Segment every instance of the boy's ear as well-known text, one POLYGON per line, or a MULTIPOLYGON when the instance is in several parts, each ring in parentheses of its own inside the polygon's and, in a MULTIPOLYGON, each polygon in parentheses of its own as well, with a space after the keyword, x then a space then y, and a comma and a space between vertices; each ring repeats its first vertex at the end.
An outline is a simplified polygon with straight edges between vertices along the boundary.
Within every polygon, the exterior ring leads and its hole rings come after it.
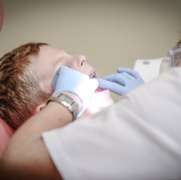
POLYGON ((40 105, 36 107, 35 113, 37 113, 44 109, 44 108, 46 105, 46 103, 42 103, 44 104, 40 104, 40 105))

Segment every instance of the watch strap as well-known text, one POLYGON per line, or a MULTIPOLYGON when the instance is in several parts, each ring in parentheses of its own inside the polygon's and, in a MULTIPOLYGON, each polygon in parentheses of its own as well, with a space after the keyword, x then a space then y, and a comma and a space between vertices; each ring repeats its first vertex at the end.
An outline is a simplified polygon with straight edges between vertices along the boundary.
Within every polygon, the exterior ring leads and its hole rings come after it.
POLYGON ((78 104, 69 96, 65 94, 61 93, 56 93, 58 94, 53 95, 48 99, 47 104, 51 101, 54 101, 59 103, 66 107, 73 115, 73 119, 74 121, 77 117, 78 113, 78 104))

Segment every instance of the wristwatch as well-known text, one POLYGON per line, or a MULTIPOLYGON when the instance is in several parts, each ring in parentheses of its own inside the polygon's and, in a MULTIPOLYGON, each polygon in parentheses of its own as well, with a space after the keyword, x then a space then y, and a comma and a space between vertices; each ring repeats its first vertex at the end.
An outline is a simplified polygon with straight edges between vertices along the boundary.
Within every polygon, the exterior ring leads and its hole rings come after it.
POLYGON ((61 93, 58 93, 52 96, 48 99, 47 104, 51 101, 54 101, 59 103, 66 107, 73 115, 73 120, 75 120, 78 114, 78 105, 72 98, 65 94, 61 93))

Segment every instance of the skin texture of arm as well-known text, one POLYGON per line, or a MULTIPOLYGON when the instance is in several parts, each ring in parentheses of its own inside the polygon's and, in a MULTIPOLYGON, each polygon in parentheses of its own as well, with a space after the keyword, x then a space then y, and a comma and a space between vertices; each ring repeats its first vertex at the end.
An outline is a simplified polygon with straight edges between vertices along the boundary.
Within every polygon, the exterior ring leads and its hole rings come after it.
POLYGON ((5 180, 6 179, 10 180, 13 179, 21 179, 26 180, 31 179, 36 180, 45 179, 43 180, 50 179, 62 179, 61 176, 54 165, 45 146, 41 137, 42 132, 50 130, 55 128, 62 127, 71 122, 72 122, 72 114, 62 105, 58 103, 54 102, 50 102, 41 112, 35 115, 23 124, 17 131, 13 136, 5 151, 2 156, 0 160, 0 170, 1 178, 5 180))

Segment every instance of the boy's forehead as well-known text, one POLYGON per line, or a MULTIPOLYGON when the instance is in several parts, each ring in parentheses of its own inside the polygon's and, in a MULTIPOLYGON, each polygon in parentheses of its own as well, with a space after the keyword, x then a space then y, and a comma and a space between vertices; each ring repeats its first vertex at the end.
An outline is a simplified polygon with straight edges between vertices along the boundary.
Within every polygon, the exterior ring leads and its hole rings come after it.
POLYGON ((66 52, 64 50, 53 46, 47 45, 40 47, 40 53, 39 54, 43 56, 48 56, 46 55, 50 56, 53 56, 58 54, 59 55, 63 54, 66 52))

